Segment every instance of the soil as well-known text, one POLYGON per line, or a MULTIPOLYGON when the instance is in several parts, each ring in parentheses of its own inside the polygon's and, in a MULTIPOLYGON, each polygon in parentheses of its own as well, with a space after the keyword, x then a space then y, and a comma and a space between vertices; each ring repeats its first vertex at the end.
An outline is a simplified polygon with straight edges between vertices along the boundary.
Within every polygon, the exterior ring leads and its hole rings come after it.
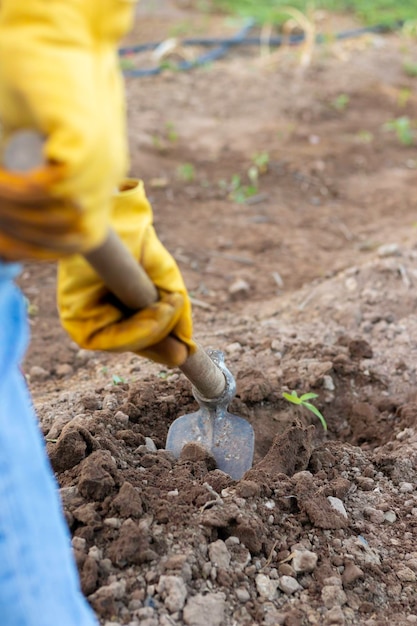
MULTIPOLYGON (((302 66, 300 46, 271 49, 237 47, 212 65, 186 72, 167 70, 157 76, 126 79, 133 175, 144 178, 160 237, 177 259, 193 299, 195 335, 203 346, 221 349, 238 385, 230 410, 250 421, 257 435, 254 466, 237 482, 216 468, 212 457, 197 446, 187 446, 178 460, 164 449, 168 427, 176 417, 197 410, 189 382, 177 371, 168 370, 130 354, 112 355, 82 351, 61 330, 55 307, 55 268, 50 265, 26 265, 20 283, 30 303, 32 340, 24 366, 59 485, 83 588, 101 623, 159 626, 174 625, 404 625, 417 623, 417 554, 415 541, 417 521, 417 340, 416 149, 403 144, 385 124, 401 117, 417 120, 416 78, 404 72, 404 62, 417 62, 417 43, 403 34, 371 34, 315 46, 309 64, 302 66), (317 393, 314 402, 327 421, 327 432, 312 413, 285 401, 282 392, 317 393), (250 167, 258 169, 257 189, 234 194, 231 181, 238 174, 247 187, 250 167)), ((222 15, 199 13, 192 5, 144 5, 127 43, 164 40, 173 35, 226 37, 240 28, 222 15)), ((356 26, 352 18, 319 14, 317 29, 329 33, 356 26)), ((130 61, 143 68, 155 64, 149 52, 130 61)), ((200 50, 177 49, 173 60, 200 50)))

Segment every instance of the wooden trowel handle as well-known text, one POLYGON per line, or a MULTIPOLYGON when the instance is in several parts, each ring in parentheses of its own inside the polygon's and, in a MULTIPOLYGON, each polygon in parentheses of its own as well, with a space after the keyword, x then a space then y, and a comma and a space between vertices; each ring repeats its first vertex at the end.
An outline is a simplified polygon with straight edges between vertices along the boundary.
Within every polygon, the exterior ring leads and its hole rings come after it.
MULTIPOLYGON (((119 237, 114 231, 110 230, 107 239, 99 248, 86 254, 85 258, 101 277, 111 292, 127 307, 133 310, 137 310, 149 306, 158 300, 158 291, 142 267, 138 263, 119 237)), ((202 347, 197 344, 197 351, 189 358, 187 347, 173 336, 167 336, 159 345, 168 349, 167 343, 173 342, 177 343, 176 350, 180 346, 183 353, 183 364, 178 366, 202 397, 209 399, 215 399, 221 396, 225 388, 225 379, 224 375, 211 359, 202 347)))

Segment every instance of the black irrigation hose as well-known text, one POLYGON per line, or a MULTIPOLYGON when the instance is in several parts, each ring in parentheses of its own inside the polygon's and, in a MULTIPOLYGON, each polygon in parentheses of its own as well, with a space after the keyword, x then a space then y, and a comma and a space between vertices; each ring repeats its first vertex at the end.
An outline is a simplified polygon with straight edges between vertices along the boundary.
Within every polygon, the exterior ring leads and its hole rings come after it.
MULTIPOLYGON (((214 61, 225 56, 231 47, 238 46, 258 46, 264 43, 272 47, 279 47, 284 44, 289 45, 297 45, 303 42, 305 38, 304 34, 294 35, 288 37, 276 36, 268 38, 265 42, 259 37, 247 37, 249 33, 255 25, 256 21, 252 20, 232 38, 210 38, 200 39, 194 38, 182 40, 180 45, 187 46, 202 46, 209 47, 216 46, 213 50, 199 56, 194 61, 183 61, 176 65, 177 71, 185 71, 214 61)), ((381 25, 366 27, 343 31, 333 35, 333 40, 342 40, 357 37, 369 33, 382 33, 394 29, 381 25)), ((125 57, 147 51, 156 49, 161 43, 148 43, 139 45, 119 48, 119 56, 125 57)), ((154 68, 144 69, 126 69, 122 71, 126 77, 140 77, 156 75, 164 70, 163 65, 154 68)), ((316 43, 323 43, 329 40, 329 35, 319 34, 316 38, 316 43)), ((402 23, 396 23, 395 28, 401 27, 402 23)))

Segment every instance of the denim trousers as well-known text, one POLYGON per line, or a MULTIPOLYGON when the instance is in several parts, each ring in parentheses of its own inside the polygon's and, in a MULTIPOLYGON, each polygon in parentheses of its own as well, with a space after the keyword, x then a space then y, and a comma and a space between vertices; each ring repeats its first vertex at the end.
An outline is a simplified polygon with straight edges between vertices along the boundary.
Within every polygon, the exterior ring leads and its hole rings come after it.
POLYGON ((18 271, 18 266, 0 263, 0 626, 97 626, 96 618, 80 590, 78 575, 72 553, 70 538, 62 510, 57 485, 46 454, 45 447, 26 384, 20 370, 20 364, 28 339, 28 330, 24 298, 12 280, 18 271))

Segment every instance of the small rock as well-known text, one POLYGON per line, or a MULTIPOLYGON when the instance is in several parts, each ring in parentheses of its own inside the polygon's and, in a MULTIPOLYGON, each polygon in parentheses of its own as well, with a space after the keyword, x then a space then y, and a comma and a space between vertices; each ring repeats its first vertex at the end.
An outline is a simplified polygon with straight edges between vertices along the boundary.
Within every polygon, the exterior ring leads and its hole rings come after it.
POLYGON ((183 615, 184 623, 190 626, 223 626, 225 615, 225 595, 222 593, 214 593, 205 595, 199 593, 188 600, 184 608, 183 615))
POLYGON ((122 523, 122 522, 119 518, 111 517, 113 518, 108 518, 104 519, 104 525, 115 529, 119 529, 121 527, 122 523))
POLYGON ((255 579, 256 586, 259 596, 263 599, 270 600, 270 601, 274 600, 277 594, 277 584, 278 584, 276 580, 272 580, 264 574, 258 574, 255 579))
POLYGON ((114 417, 115 421, 116 420, 120 423, 126 426, 128 424, 129 420, 129 416, 124 413, 121 411, 117 411, 114 417))
POLYGON ((156 452, 157 450, 157 448, 152 438, 148 437, 145 437, 145 445, 148 451, 151 452, 156 452))
POLYGON ((360 488, 364 491, 371 491, 374 487, 375 486, 375 482, 372 478, 363 476, 359 476, 357 479, 357 482, 360 488))
POLYGON ((301 586, 296 579, 290 576, 283 575, 279 578, 278 583, 279 588, 286 594, 289 595, 293 594, 303 588, 301 586))
POLYGON ((377 524, 381 524, 385 521, 384 513, 383 511, 376 509, 372 507, 365 507, 363 511, 364 517, 370 520, 372 523, 377 524))
POLYGON ((163 599, 165 607, 172 613, 182 610, 184 606, 187 595, 187 589, 183 579, 181 577, 172 575, 162 575, 159 579, 157 590, 163 599))
POLYGON ((339 606, 335 606, 327 612, 324 622, 325 626, 344 626, 345 622, 345 618, 342 610, 339 606))
POLYGON ((417 579, 416 573, 408 567, 404 567, 399 570, 395 573, 401 582, 415 582, 417 579))
POLYGON ((347 597, 345 593, 342 588, 338 585, 327 585, 322 588, 321 595, 324 604, 326 608, 330 609, 336 606, 340 606, 344 605, 347 601, 347 597))
POLYGON ((250 286, 248 282, 243 279, 238 279, 233 282, 230 286, 228 290, 233 299, 235 299, 243 297, 247 297, 250 291, 250 286))
POLYGON ((349 517, 348 516, 346 510, 342 501, 338 498, 332 496, 328 496, 327 498, 329 502, 331 507, 339 513, 345 518, 349 517))
POLYGON ((334 391, 335 389, 335 385, 333 379, 330 375, 324 375, 323 378, 323 388, 329 391, 334 391))
POLYGON ((29 371, 29 375, 31 380, 34 381, 42 381, 46 380, 49 376, 50 375, 48 371, 47 371, 43 368, 39 366, 32 366, 29 371))
POLYGON ((401 484, 400 482, 399 488, 401 493, 409 493, 413 491, 414 490, 414 486, 412 483, 406 482, 402 482, 401 484))
POLYGON ((209 544, 208 551, 210 560, 214 566, 223 569, 227 570, 229 568, 231 557, 231 555, 227 547, 223 541, 219 539, 216 541, 209 544))
POLYGON ((292 562, 292 566, 296 573, 308 573, 312 572, 315 568, 317 564, 318 557, 315 553, 308 550, 300 551, 302 550, 294 550, 294 556, 292 562))
POLYGON ((72 375, 74 371, 72 366, 69 364, 65 363, 57 366, 55 372, 58 377, 66 377, 72 375))
POLYGON ((394 511, 388 511, 384 514, 384 518, 386 522, 391 524, 395 522, 397 518, 397 517, 394 511))
POLYGON ((241 353, 242 351, 242 345, 238 342, 233 342, 235 343, 228 344, 225 349, 226 352, 231 355, 236 354, 236 355, 241 353))
POLYGON ((399 245, 396 243, 392 243, 390 244, 385 244, 378 247, 377 253, 380 258, 383 258, 393 256, 401 256, 401 251, 399 245))
POLYGON ((71 542, 74 549, 79 551, 86 552, 86 539, 76 536, 74 536, 71 542))
POLYGON ((235 590, 236 598, 243 604, 250 600, 250 596, 249 591, 245 588, 239 588, 235 590))

